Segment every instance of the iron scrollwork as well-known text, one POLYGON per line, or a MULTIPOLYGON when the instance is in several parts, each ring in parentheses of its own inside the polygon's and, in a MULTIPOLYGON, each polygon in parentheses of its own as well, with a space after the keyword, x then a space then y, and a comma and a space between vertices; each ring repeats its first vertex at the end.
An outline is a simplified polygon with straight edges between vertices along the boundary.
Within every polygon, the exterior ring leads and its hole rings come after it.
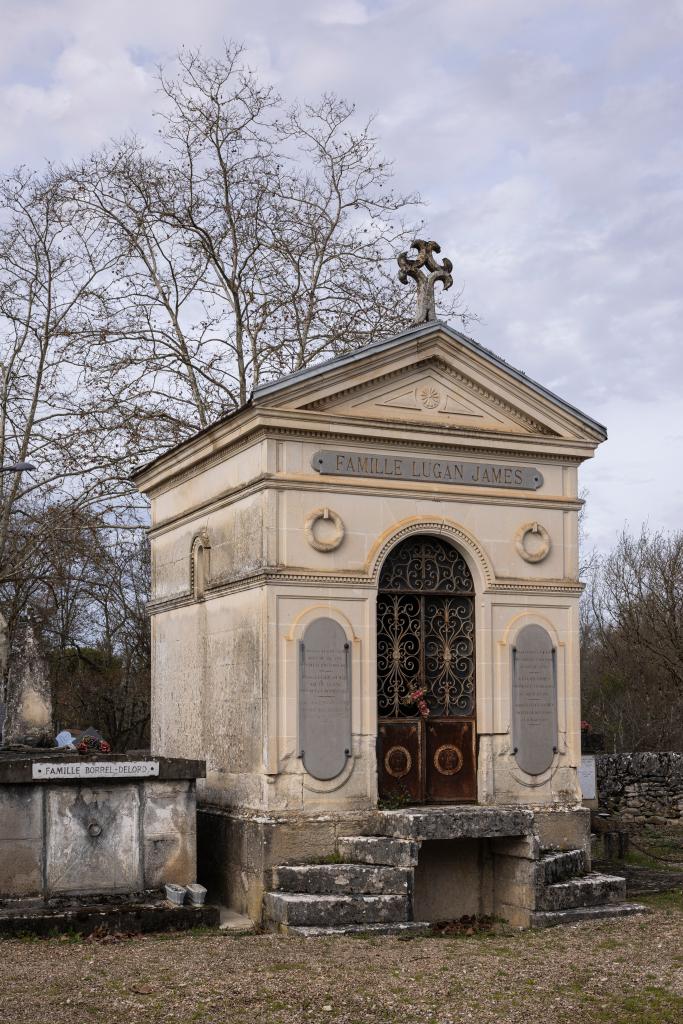
POLYGON ((452 546, 438 537, 408 537, 391 551, 382 568, 379 581, 379 590, 415 593, 430 592, 474 595, 474 586, 470 571, 462 555, 452 546))
POLYGON ((430 714, 440 717, 466 716, 474 713, 475 682, 473 581, 468 567, 458 551, 440 538, 411 537, 399 544, 390 554, 381 571, 377 612, 377 643, 378 713, 380 717, 415 717, 415 710, 410 701, 410 693, 423 688, 430 714))

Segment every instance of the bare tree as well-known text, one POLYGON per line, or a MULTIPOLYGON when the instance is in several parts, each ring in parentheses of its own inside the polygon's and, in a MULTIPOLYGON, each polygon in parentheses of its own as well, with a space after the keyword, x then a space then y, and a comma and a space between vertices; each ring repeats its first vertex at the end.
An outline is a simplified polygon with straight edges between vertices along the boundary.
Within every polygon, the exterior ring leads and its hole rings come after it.
POLYGON ((8 623, 10 642, 20 614, 41 578, 46 550, 58 543, 67 544, 80 515, 95 510, 103 523, 136 526, 143 504, 136 506, 127 477, 139 454, 159 450, 137 442, 139 424, 125 415, 126 378, 105 371, 97 344, 111 318, 110 285, 117 255, 110 241, 74 202, 59 172, 51 169, 41 176, 22 170, 0 180, 0 207, 4 216, 0 236, 0 463, 30 460, 38 467, 32 474, 0 474, 0 608, 8 623))
POLYGON ((649 531, 645 526, 639 536, 632 536, 624 529, 612 553, 597 562, 591 576, 582 621, 582 667, 584 716, 590 719, 592 725, 607 734, 609 744, 617 749, 680 749, 683 745, 683 531, 667 534, 649 531))
MULTIPOLYGON (((228 45, 218 59, 181 51, 175 73, 159 70, 160 102, 158 146, 151 148, 128 136, 67 168, 49 168, 41 175, 21 169, 0 181, 0 462, 29 459, 40 468, 33 476, 0 475, 0 611, 8 622, 10 640, 23 609, 42 609, 44 634, 53 651, 93 648, 109 667, 135 646, 123 641, 125 620, 113 628, 110 609, 125 609, 143 650, 138 621, 121 588, 114 600, 115 565, 129 529, 134 536, 145 516, 128 480, 132 468, 246 402, 255 385, 402 329, 411 321, 412 294, 396 282, 394 257, 413 238, 405 219, 414 216, 418 197, 397 193, 391 186, 392 168, 380 153, 369 122, 361 123, 351 105, 331 95, 311 104, 288 105, 247 66, 240 46, 228 45), (88 559, 102 570, 93 578, 88 559)), ((469 315, 450 294, 443 308, 464 320, 469 315)))
MULTIPOLYGON (((395 281, 395 251, 410 239, 402 217, 416 205, 416 198, 395 193, 390 187, 391 167, 380 155, 369 123, 358 125, 353 107, 329 95, 316 104, 285 108, 275 91, 244 66, 241 47, 231 45, 219 60, 193 52, 180 53, 178 75, 159 74, 163 101, 158 152, 151 154, 132 137, 105 148, 69 171, 75 198, 117 247, 116 286, 117 308, 105 340, 117 374, 125 370, 132 385, 135 366, 140 370, 136 417, 167 423, 172 440, 243 404, 256 384, 401 329, 410 321, 411 295, 395 281)), ((457 309, 459 296, 448 308, 457 309)))

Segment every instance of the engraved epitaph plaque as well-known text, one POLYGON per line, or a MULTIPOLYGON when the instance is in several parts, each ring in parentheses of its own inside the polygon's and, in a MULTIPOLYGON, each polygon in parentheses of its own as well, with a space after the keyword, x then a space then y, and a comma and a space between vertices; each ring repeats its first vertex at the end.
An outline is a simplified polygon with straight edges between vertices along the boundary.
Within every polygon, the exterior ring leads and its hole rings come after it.
POLYGON ((519 632, 513 652, 512 702, 513 722, 513 740, 516 760, 521 769, 531 775, 540 775, 549 768, 557 749, 557 708, 555 651, 550 636, 544 628, 538 625, 528 625, 519 632))
POLYGON ((580 765, 578 771, 579 783, 581 788, 583 800, 597 800, 596 760, 594 755, 582 755, 580 765))
POLYGON ((351 651, 343 629, 334 619, 318 618, 309 625, 299 646, 299 747, 305 770, 319 781, 333 779, 341 773, 351 752, 351 651))

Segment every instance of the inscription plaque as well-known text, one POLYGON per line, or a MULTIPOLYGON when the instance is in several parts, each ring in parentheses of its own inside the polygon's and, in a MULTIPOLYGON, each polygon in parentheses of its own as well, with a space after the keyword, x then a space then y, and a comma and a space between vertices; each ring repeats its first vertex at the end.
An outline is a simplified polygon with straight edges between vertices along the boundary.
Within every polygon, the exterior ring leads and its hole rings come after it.
POLYGON ((514 753, 519 767, 530 775, 540 775, 549 768, 557 749, 557 707, 555 650, 548 632, 540 625, 527 625, 518 634, 516 645, 513 649, 512 696, 514 753))
POLYGON ((324 474, 404 480, 433 483, 439 485, 464 485, 533 490, 540 488, 544 481, 542 473, 535 467, 512 464, 497 464, 463 461, 451 459, 436 459, 376 453, 329 450, 320 450, 313 455, 311 463, 314 470, 324 474))
POLYGON ((328 780, 340 775, 351 752, 351 652, 343 628, 334 620, 323 616, 313 621, 307 628, 299 645, 299 738, 300 754, 306 771, 317 780, 328 780))
POLYGON ((127 761, 123 762, 111 761, 89 761, 85 760, 81 762, 73 761, 59 763, 55 762, 33 763, 32 768, 32 779, 48 779, 58 781, 63 779, 80 778, 141 778, 159 775, 159 761, 127 761))
POLYGON ((595 800, 597 796, 596 765, 596 760, 594 755, 582 755, 580 765, 578 771, 579 782, 584 800, 595 800))

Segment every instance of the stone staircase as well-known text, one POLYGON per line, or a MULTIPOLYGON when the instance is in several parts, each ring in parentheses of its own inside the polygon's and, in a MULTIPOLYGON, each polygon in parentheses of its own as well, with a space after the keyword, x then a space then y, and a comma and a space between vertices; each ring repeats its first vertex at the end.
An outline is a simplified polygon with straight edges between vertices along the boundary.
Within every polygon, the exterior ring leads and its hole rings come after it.
POLYGON ((414 866, 417 862, 417 848, 410 861, 410 850, 418 844, 405 843, 405 850, 399 848, 400 841, 373 837, 338 840, 339 852, 349 857, 349 862, 274 867, 271 873, 271 891, 264 896, 264 914, 267 922, 281 931, 305 936, 361 932, 395 933, 424 928, 427 924, 412 921, 412 883, 414 866))
POLYGON ((466 807, 384 812, 376 818, 383 834, 338 838, 335 862, 278 866, 271 869, 268 892, 264 896, 263 916, 266 926, 279 931, 306 936, 375 932, 388 934, 429 929, 429 922, 413 920, 413 888, 421 843, 430 839, 493 838, 526 837, 531 853, 523 869, 528 880, 528 923, 533 927, 545 927, 582 920, 626 915, 645 910, 642 906, 625 902, 625 879, 587 871, 587 857, 583 850, 539 851, 531 813, 511 810, 506 819, 504 808, 491 815, 491 809, 466 807))
POLYGON ((537 889, 536 910, 531 913, 530 925, 538 928, 579 921, 629 915, 645 910, 644 906, 626 902, 626 882, 624 878, 586 870, 586 854, 582 849, 561 852, 547 851, 542 853, 537 865, 537 889))

